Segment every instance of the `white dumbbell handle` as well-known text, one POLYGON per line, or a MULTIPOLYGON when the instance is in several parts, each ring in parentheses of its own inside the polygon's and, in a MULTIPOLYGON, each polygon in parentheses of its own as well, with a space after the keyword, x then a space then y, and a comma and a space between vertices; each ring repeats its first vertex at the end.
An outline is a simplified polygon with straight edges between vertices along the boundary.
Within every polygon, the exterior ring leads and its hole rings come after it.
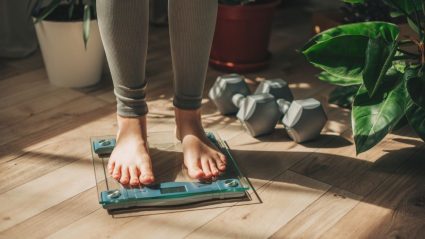
POLYGON ((275 102, 277 103, 279 107, 279 111, 283 114, 287 114, 286 113, 290 107, 291 103, 291 102, 284 99, 279 99, 275 102))
POLYGON ((243 102, 244 102, 246 98, 243 94, 237 93, 239 94, 235 94, 232 98, 232 102, 236 107, 240 108, 243 102))

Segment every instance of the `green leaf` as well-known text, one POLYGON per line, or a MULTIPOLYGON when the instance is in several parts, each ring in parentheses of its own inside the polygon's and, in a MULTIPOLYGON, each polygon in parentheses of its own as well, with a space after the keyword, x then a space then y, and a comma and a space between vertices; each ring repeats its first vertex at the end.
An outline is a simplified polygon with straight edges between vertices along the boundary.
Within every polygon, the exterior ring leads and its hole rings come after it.
POLYGON ((417 33, 419 33, 419 27, 409 18, 407 18, 408 25, 409 25, 411 29, 417 33))
POLYGON ((393 132, 394 131, 398 130, 407 125, 408 125, 408 122, 406 117, 405 114, 393 128, 393 132))
POLYGON ((380 88, 382 88, 384 78, 387 72, 392 65, 393 58, 397 50, 397 44, 394 42, 386 43, 381 37, 375 38, 377 39, 370 38, 368 44, 366 52, 365 67, 363 73, 363 81, 366 88, 370 96, 373 97, 380 88))
POLYGON ((413 103, 411 103, 406 112, 406 116, 408 120, 409 124, 415 131, 422 140, 425 141, 425 109, 413 103))
MULTIPOLYGON (((410 0, 384 0, 385 3, 394 9, 395 12, 391 15, 396 16, 401 16, 403 15, 407 17, 408 23, 414 31, 421 29, 419 16, 417 15, 417 11, 421 11, 419 10, 422 9, 422 1, 410 0)), ((419 31, 419 33, 422 37, 422 31, 419 31)))
POLYGON ((68 11, 68 18, 70 18, 71 19, 73 15, 75 7, 75 4, 73 3, 71 3, 69 8, 68 11))
POLYGON ((349 35, 358 35, 367 37, 372 38, 377 38, 378 36, 382 36, 389 42, 395 41, 398 38, 400 31, 397 25, 391 23, 374 21, 375 22, 367 22, 348 24, 329 29, 317 35, 311 39, 305 45, 302 49, 303 52, 312 46, 320 42, 325 41, 338 36, 349 35))
POLYGON ((303 53, 312 64, 331 74, 336 77, 339 77, 343 79, 357 81, 362 79, 362 73, 365 63, 365 53, 369 38, 364 36, 356 35, 343 35, 323 41, 312 46, 305 51, 303 53))
POLYGON ((409 0, 384 0, 385 3, 393 8, 397 10, 399 10, 399 9, 409 14, 413 13, 415 10, 416 9, 421 9, 421 1, 409 0))
POLYGON ((37 16, 35 21, 34 24, 36 24, 41 21, 45 19, 47 17, 60 5, 62 0, 52 0, 49 5, 45 7, 41 13, 37 16))
POLYGON ((83 36, 85 48, 87 48, 87 43, 89 38, 90 28, 91 14, 90 9, 90 5, 85 5, 84 8, 83 25, 83 36))
POLYGON ((363 83, 362 81, 363 80, 358 78, 354 79, 348 78, 337 77, 325 71, 319 74, 318 77, 321 80, 335 85, 344 86, 359 85, 363 83))
POLYGON ((351 108, 355 96, 358 91, 359 87, 358 85, 354 85, 350 86, 339 86, 337 87, 330 93, 328 102, 333 104, 337 104, 339 106, 346 108, 351 108))
MULTIPOLYGON (((399 72, 402 73, 404 73, 406 69, 407 63, 406 65, 406 61, 402 60, 400 61, 393 61, 393 65, 392 68, 393 68, 399 72)), ((397 56, 398 53, 397 52, 395 56, 397 56)))
POLYGON ((367 151, 381 141, 395 126, 404 115, 405 110, 407 93, 405 89, 404 84, 400 83, 396 88, 388 93, 385 98, 379 98, 377 97, 371 98, 368 93, 366 87, 361 86, 354 100, 352 112, 352 125, 357 154, 367 151))
POLYGON ((407 90, 410 96, 410 97, 413 101, 415 103, 419 106, 425 109, 425 76, 421 76, 423 77, 418 76, 418 71, 413 69, 410 69, 405 72, 404 77, 405 82, 407 90))

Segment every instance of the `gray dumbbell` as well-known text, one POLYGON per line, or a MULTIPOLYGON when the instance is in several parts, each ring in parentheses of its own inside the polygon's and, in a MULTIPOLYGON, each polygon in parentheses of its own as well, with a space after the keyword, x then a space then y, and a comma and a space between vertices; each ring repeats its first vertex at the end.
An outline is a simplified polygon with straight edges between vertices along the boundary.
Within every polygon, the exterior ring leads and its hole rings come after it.
MULTIPOLYGON (((275 111, 276 103, 274 96, 269 94, 267 99, 259 100, 257 96, 253 95, 249 95, 249 89, 242 76, 237 74, 230 74, 218 77, 216 81, 209 92, 209 96, 215 104, 220 112, 220 113, 225 115, 237 113, 237 117, 248 130, 251 135, 258 136, 257 132, 263 134, 272 132, 281 115, 280 113, 275 111), (266 106, 273 103, 273 107, 266 106), (267 114, 267 118, 262 118, 267 114)), ((277 94, 278 84, 267 84, 261 83, 260 86, 265 91, 273 89, 273 92, 277 94)), ((289 97, 293 97, 291 93, 289 97)))
POLYGON ((244 97, 250 94, 250 90, 244 80, 244 77, 238 74, 227 74, 229 75, 219 76, 209 92, 209 98, 214 102, 221 114, 227 115, 232 114, 238 113, 239 107, 233 103, 232 104, 232 99, 234 95, 238 94, 244 97))
POLYGON ((311 140, 320 135, 320 133, 327 121, 327 116, 320 102, 312 98, 293 101, 293 96, 286 82, 281 79, 273 79, 264 81, 260 84, 254 94, 266 93, 270 93, 277 99, 277 103, 279 107, 279 110, 282 114, 283 118, 281 122, 285 127, 289 136, 296 142, 303 142, 311 140))
POLYGON ((239 106, 240 109, 237 114, 237 117, 250 134, 255 137, 266 134, 271 133, 274 129, 277 123, 282 116, 282 113, 278 111, 278 107, 276 99, 284 99, 287 101, 293 101, 293 95, 289 88, 287 82, 282 79, 269 79, 261 82, 253 95, 245 97, 241 95, 235 95, 233 99, 233 103, 239 106))
POLYGON ((237 114, 237 117, 243 125, 246 130, 254 137, 267 134, 272 132, 280 118, 283 116, 282 122, 290 138, 299 143, 311 140, 319 136, 321 131, 327 120, 326 115, 320 102, 312 98, 301 100, 295 100, 291 102, 283 99, 276 100, 272 94, 265 93, 248 96, 244 98, 238 97, 238 95, 234 95, 234 102, 240 106, 240 109, 237 114))
POLYGON ((255 137, 266 134, 271 133, 274 129, 282 114, 277 109, 279 108, 275 99, 273 95, 266 93, 258 94, 251 95, 244 97, 243 95, 239 94, 234 95, 233 99, 233 103, 239 107, 239 111, 237 113, 237 117, 249 134, 255 137))
POLYGON ((286 82, 281 79, 276 79, 263 81, 258 87, 254 95, 249 95, 249 90, 242 76, 235 74, 232 74, 219 77, 209 92, 209 96, 214 102, 219 110, 223 114, 232 114, 237 112, 237 117, 248 132, 255 137, 266 134, 271 133, 279 120, 283 116, 282 121, 289 135, 295 142, 304 142, 313 139, 318 136, 320 132, 327 120, 326 115, 319 101, 313 99, 297 100, 292 102, 293 96, 286 82))
POLYGON ((278 99, 277 101, 278 109, 284 116, 281 122, 284 126, 289 137, 294 141, 298 143, 304 142, 315 139, 319 136, 321 131, 325 125, 327 121, 327 117, 325 112, 320 102, 312 97, 307 99, 297 100, 290 102, 283 99, 278 99))
POLYGON ((276 79, 272 79, 266 80, 261 82, 257 88, 254 94, 270 93, 272 95, 277 99, 283 99, 287 101, 291 102, 294 98, 290 89, 289 88, 288 83, 282 79, 278 78, 276 79))

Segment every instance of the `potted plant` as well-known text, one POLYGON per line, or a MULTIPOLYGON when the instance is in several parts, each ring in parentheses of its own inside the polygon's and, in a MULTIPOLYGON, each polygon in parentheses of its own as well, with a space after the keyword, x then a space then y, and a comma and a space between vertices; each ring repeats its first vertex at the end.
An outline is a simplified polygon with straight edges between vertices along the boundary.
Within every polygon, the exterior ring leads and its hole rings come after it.
POLYGON ((51 83, 58 86, 73 87, 84 87, 92 85, 98 82, 101 78, 104 60, 104 52, 96 19, 95 0, 50 0, 47 5, 36 4, 33 13, 36 31, 48 76, 51 83))
MULTIPOLYGON (((406 122, 412 127, 421 139, 425 141, 425 2, 417 0, 384 0, 385 4, 392 9, 392 16, 405 17, 411 28, 416 32, 416 36, 408 39, 401 39, 399 26, 386 22, 365 22, 343 25, 325 31, 315 36, 306 44, 302 50, 308 61, 324 71, 318 76, 322 80, 339 86, 354 86, 355 94, 351 113, 353 133, 357 153, 364 152, 376 145, 392 130, 406 122), (414 52, 410 46, 414 46, 414 52)), ((353 4, 364 3, 364 0, 344 0, 353 4)))
POLYGON ((216 27, 210 57, 210 63, 212 66, 222 70, 236 72, 245 72, 257 70, 267 66, 270 56, 268 49, 274 10, 281 0, 219 0, 219 3, 216 27))

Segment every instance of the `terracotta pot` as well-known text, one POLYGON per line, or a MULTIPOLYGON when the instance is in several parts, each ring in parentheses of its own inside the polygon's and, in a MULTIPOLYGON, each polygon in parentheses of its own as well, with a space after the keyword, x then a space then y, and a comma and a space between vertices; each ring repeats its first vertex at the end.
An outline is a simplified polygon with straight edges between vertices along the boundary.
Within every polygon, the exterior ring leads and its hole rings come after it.
POLYGON ((266 67, 270 58, 270 54, 268 49, 274 10, 281 0, 273 0, 267 3, 250 5, 227 5, 221 4, 219 5, 216 28, 210 56, 210 65, 221 70, 236 72, 248 72, 258 70, 266 67))

